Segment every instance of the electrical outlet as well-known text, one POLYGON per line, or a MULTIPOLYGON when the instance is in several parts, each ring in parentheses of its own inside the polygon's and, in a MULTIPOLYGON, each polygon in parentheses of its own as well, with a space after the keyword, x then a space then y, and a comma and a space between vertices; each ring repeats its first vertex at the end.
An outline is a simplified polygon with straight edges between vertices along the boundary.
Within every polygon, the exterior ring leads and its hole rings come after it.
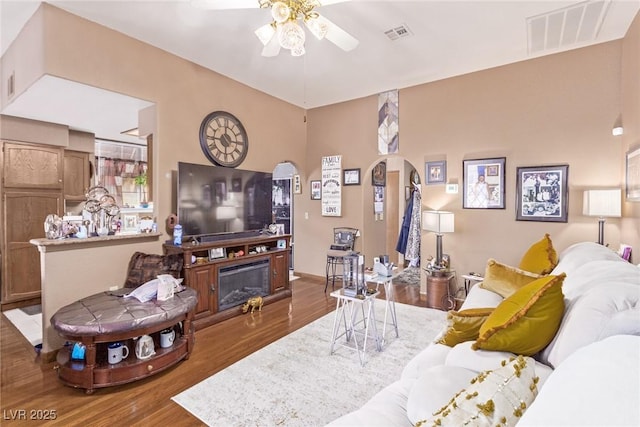
POLYGON ((305 219, 307 219, 308 221, 309 217, 309 213, 307 212, 306 211, 304 215, 305 219))

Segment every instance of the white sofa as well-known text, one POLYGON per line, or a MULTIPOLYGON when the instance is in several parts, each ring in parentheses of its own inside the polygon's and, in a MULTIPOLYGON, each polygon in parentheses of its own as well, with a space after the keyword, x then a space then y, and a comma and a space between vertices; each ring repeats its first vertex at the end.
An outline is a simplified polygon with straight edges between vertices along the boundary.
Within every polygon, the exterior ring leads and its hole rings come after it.
MULTIPOLYGON (((640 425, 640 268, 625 261, 609 249, 591 242, 574 244, 559 254, 559 262, 551 274, 567 273, 562 286, 566 308, 559 328, 552 342, 528 361, 539 381, 523 413, 503 425, 516 424, 520 426, 593 426, 640 425)), ((470 380, 483 371, 500 369, 502 361, 510 359, 514 354, 498 351, 472 350, 473 340, 450 347, 435 343, 429 345, 406 365, 400 379, 379 392, 362 407, 333 421, 330 426, 411 426, 422 420, 434 418, 433 413, 444 407, 463 389, 470 390, 470 380)), ((461 309, 496 306, 504 299, 497 294, 476 285, 471 290, 461 309)), ((481 417, 469 425, 495 425, 481 417)), ((500 389, 495 393, 506 393, 511 390, 500 389)), ((499 396, 494 393, 493 399, 497 404, 499 396)), ((457 425, 449 416, 449 425, 457 425)))

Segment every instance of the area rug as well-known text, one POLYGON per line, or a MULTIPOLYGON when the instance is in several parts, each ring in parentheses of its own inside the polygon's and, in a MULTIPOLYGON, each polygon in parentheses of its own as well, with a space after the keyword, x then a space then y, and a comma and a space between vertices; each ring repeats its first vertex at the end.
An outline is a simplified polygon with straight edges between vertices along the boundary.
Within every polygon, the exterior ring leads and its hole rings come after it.
POLYGON ((415 286, 420 286, 420 267, 407 267, 396 276, 393 280, 394 284, 403 284, 415 286))
MULTIPOLYGON (((329 354, 335 312, 330 313, 243 359, 172 398, 177 403, 203 422, 210 426, 321 426, 361 406, 380 390, 399 379, 404 366, 433 340, 445 323, 446 312, 396 303, 399 338, 388 324, 383 351, 379 352, 368 342, 365 367, 361 367, 356 350, 339 347, 333 355, 329 354)), ((378 300, 375 306, 378 323, 384 318, 384 301, 378 300)))
POLYGON ((14 309, 3 312, 6 317, 34 347, 42 343, 42 314, 40 305, 14 309))

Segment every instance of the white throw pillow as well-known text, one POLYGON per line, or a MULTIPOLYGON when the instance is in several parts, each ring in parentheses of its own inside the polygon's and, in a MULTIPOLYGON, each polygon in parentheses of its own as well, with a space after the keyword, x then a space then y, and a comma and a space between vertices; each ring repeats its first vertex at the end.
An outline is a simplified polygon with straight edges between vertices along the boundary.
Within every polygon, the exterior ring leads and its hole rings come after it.
POLYGON ((477 375, 476 371, 466 369, 457 367, 440 365, 432 368, 424 372, 414 383, 409 394, 407 402, 407 417, 414 424, 421 420, 431 417, 435 411, 436 412, 449 402, 450 398, 468 385, 471 380, 477 375))
POLYGON ((441 344, 432 343, 408 362, 405 366, 401 375, 401 381, 406 385, 408 381, 414 380, 420 377, 422 373, 434 366, 443 365, 447 355, 452 348, 441 344))
POLYGON ((472 384, 453 397, 448 404, 433 416, 417 423, 415 427, 422 426, 493 426, 498 425, 506 427, 515 425, 537 394, 537 378, 534 371, 534 360, 528 357, 519 356, 501 367, 491 371, 485 371, 472 380, 472 384))

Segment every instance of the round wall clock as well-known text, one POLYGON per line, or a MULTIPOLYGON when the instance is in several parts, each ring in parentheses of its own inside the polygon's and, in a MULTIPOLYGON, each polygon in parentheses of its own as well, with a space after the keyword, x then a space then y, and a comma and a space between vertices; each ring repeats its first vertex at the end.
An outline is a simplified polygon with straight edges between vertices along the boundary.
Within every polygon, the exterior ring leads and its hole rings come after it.
POLYGON ((206 157, 214 164, 225 167, 236 167, 242 163, 246 156, 248 151, 248 140, 246 131, 242 124, 235 116, 227 112, 221 111, 216 111, 207 115, 202 122, 199 135, 201 147, 206 157))

